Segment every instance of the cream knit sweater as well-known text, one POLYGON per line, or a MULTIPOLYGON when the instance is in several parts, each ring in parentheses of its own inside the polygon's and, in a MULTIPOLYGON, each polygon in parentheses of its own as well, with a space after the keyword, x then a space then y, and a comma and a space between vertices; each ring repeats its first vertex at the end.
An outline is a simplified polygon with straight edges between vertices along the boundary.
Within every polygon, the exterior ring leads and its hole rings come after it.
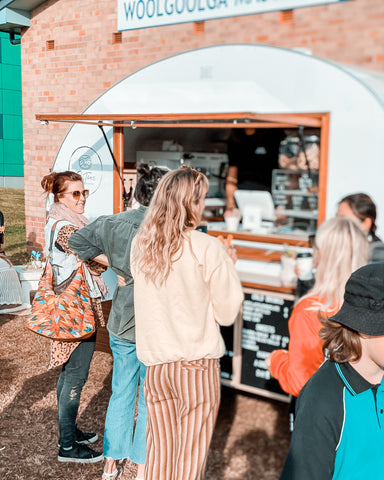
POLYGON ((167 281, 159 288, 151 282, 147 282, 141 272, 135 270, 135 265, 131 268, 134 279, 134 296, 136 331, 136 345, 138 357, 146 366, 183 360, 191 361, 206 358, 220 358, 225 352, 224 342, 220 333, 220 325, 227 326, 234 322, 241 308, 243 297, 242 287, 233 263, 221 242, 217 239, 204 233, 194 230, 188 233, 188 239, 184 244, 183 254, 173 265, 167 281))

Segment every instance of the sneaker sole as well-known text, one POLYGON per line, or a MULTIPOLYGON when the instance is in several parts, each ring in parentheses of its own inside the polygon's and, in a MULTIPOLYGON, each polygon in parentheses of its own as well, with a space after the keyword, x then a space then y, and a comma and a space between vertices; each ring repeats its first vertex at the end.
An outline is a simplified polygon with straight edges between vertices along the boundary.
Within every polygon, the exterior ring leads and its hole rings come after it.
POLYGON ((100 456, 91 458, 84 459, 78 458, 74 458, 58 456, 58 460, 59 462, 76 463, 96 463, 103 460, 105 456, 101 455, 100 456))

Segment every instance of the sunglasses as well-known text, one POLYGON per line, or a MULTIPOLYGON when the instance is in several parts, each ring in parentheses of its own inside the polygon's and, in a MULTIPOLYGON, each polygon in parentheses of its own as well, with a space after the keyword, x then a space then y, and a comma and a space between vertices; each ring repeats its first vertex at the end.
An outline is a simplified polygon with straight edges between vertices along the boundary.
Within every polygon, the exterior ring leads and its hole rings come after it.
POLYGON ((87 189, 86 189, 82 191, 75 190, 77 191, 65 192, 63 192, 62 195, 71 194, 72 194, 73 198, 77 200, 78 199, 79 199, 81 195, 85 198, 88 198, 89 194, 89 190, 87 189))
POLYGON ((180 168, 182 169, 186 169, 193 173, 194 179, 194 185, 198 185, 197 184, 200 180, 202 177, 202 173, 192 168, 187 165, 183 164, 180 168))

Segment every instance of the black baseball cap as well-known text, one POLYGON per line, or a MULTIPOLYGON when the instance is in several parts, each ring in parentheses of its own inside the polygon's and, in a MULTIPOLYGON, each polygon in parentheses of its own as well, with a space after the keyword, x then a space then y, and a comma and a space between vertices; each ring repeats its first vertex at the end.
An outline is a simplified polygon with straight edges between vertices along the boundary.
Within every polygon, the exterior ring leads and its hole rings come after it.
POLYGON ((343 304, 339 312, 330 318, 330 319, 360 333, 372 336, 380 336, 384 335, 384 262, 379 262, 366 265, 353 272, 346 284, 343 304))

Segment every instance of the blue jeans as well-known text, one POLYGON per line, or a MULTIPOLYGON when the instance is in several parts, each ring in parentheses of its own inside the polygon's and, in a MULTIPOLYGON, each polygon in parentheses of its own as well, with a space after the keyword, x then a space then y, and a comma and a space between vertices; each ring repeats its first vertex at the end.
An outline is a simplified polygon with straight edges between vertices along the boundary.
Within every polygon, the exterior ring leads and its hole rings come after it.
POLYGON ((147 418, 143 387, 146 368, 144 364, 138 360, 136 353, 136 345, 118 338, 110 333, 110 345, 113 356, 112 394, 107 411, 104 436, 104 456, 117 460, 127 458, 136 464, 144 464, 146 457, 146 428, 147 418), (139 383, 138 413, 135 425, 135 406, 139 383))
POLYGON ((79 407, 81 394, 83 386, 87 380, 91 361, 95 347, 96 334, 91 337, 81 342, 77 348, 72 353, 69 359, 63 366, 57 385, 57 396, 59 429, 59 443, 61 447, 68 448, 74 444, 76 439, 76 419, 79 407))

